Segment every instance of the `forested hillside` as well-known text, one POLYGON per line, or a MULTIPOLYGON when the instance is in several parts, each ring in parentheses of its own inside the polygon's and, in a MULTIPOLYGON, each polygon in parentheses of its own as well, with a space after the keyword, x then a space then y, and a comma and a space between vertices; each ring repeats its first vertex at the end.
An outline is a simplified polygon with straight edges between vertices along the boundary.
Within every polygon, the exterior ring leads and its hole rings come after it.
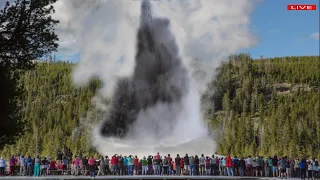
POLYGON ((319 88, 320 78, 320 60, 318 56, 304 57, 289 57, 258 60, 252 61, 249 55, 241 54, 240 56, 232 57, 230 61, 223 64, 219 67, 216 78, 209 86, 209 92, 214 91, 214 94, 207 94, 204 98, 214 101, 214 107, 208 113, 211 117, 219 144, 218 153, 224 154, 229 153, 236 155, 267 155, 312 156, 320 157, 320 92, 319 88))
POLYGON ((85 153, 93 150, 87 141, 87 131, 83 130, 79 133, 75 139, 74 131, 80 124, 79 120, 86 116, 87 111, 92 108, 91 99, 94 95, 96 90, 100 85, 98 81, 92 81, 87 87, 81 88, 76 88, 72 85, 71 72, 73 64, 62 62, 53 62, 51 63, 39 63, 35 69, 30 71, 26 71, 20 80, 25 88, 25 96, 22 100, 21 105, 21 111, 23 119, 25 122, 25 135, 21 137, 15 145, 6 146, 3 152, 7 157, 13 153, 24 153, 33 155, 37 154, 50 155, 54 158, 57 151, 67 148, 72 149, 74 153, 85 153))
MULTIPOLYGON (((218 153, 224 154, 229 153, 240 156, 245 155, 272 155, 276 154, 294 156, 299 155, 320 156, 320 109, 319 102, 320 92, 319 88, 320 76, 319 70, 320 66, 319 57, 291 57, 257 60, 253 61, 248 54, 241 54, 237 56, 230 57, 230 61, 223 64, 218 68, 216 78, 208 87, 208 92, 203 97, 203 101, 214 102, 207 113, 208 118, 212 123, 219 144, 218 153)), ((39 63, 35 69, 24 73, 20 81, 25 89, 25 95, 21 102, 21 111, 25 125, 25 134, 13 145, 6 145, 0 153, 8 157, 12 153, 24 153, 32 155, 37 154, 55 156, 57 149, 69 148, 76 154, 86 154, 94 151, 88 142, 88 132, 83 128, 75 138, 74 131, 80 124, 79 119, 86 116, 87 111, 92 109, 91 99, 100 85, 99 81, 93 80, 87 87, 75 88, 71 81, 71 69, 73 64, 62 62, 54 62, 50 63, 39 63)))

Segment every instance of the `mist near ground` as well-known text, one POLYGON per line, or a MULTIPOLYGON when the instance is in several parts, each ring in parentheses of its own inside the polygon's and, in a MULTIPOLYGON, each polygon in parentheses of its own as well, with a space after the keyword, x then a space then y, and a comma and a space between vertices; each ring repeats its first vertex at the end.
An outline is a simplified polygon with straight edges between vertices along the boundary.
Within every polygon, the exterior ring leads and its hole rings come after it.
MULTIPOLYGON (((140 144, 149 137, 143 133, 132 139, 106 138, 100 135, 98 129, 100 123, 93 125, 90 118, 86 118, 82 125, 93 127, 92 138, 93 144, 101 154, 117 153, 130 154, 163 152, 178 153, 186 152, 190 153, 214 152, 216 146, 212 138, 208 135, 206 126, 200 108, 200 96, 206 88, 206 84, 212 79, 216 67, 231 54, 256 44, 256 40, 249 31, 250 17, 255 1, 251 0, 234 1, 230 0, 184 0, 166 1, 151 1, 155 17, 165 17, 170 19, 170 28, 179 49, 179 55, 187 69, 190 80, 190 91, 181 101, 179 116, 174 120, 178 124, 176 134, 153 144, 140 144), (137 149, 136 153, 131 149, 137 149), (197 58, 196 67, 194 62, 197 58)), ((97 93, 97 97, 111 98, 115 92, 118 79, 132 76, 134 71, 136 51, 136 36, 140 19, 140 1, 116 0, 118 1, 100 0, 93 1, 87 0, 60 0, 55 4, 56 14, 53 16, 61 21, 57 30, 60 38, 60 47, 59 52, 67 58, 76 53, 81 53, 80 61, 73 71, 73 80, 76 85, 85 85, 94 77, 98 77, 104 85, 97 93)), ((139 116, 145 116, 149 114, 164 115, 178 106, 166 105, 159 103, 153 107, 142 112, 139 116)), ((97 108, 105 110, 107 115, 110 108, 99 100, 99 98, 95 98, 93 102, 97 108)), ((134 128, 142 128, 141 124, 136 124, 134 128)), ((143 132, 146 127, 138 131, 143 132)), ((104 121, 105 117, 100 120, 104 121)))

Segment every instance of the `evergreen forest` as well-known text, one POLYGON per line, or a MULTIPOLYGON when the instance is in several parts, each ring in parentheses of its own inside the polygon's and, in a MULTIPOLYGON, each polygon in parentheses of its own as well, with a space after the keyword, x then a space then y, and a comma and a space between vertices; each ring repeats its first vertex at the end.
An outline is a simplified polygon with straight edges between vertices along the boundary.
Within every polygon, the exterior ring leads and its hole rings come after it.
MULTIPOLYGON (((232 56, 217 68, 213 81, 209 83, 207 91, 202 97, 202 101, 212 105, 205 108, 206 118, 214 129, 213 134, 218 144, 217 154, 228 154, 240 156, 275 155, 286 155, 292 157, 320 157, 320 91, 319 87, 320 79, 320 60, 318 56, 283 57, 266 59, 253 60, 249 54, 241 54, 232 56)), ((57 150, 70 148, 73 153, 78 155, 95 154, 95 150, 89 142, 89 128, 83 127, 79 130, 81 118, 87 117, 88 113, 94 109, 91 100, 102 84, 94 78, 86 87, 74 87, 71 77, 72 68, 75 64, 59 61, 37 63, 34 69, 19 71, 20 78, 18 81, 24 91, 23 95, 19 100, 19 114, 22 118, 21 125, 24 132, 13 144, 1 145, 0 153, 6 157, 15 154, 38 155, 55 157, 57 150)))

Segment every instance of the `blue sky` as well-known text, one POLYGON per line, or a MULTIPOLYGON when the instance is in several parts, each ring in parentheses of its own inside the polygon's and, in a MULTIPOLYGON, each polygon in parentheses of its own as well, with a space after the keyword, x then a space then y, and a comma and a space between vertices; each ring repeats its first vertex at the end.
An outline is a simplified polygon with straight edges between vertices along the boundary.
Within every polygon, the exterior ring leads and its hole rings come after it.
POLYGON ((257 36, 259 40, 259 44, 255 47, 241 51, 244 52, 249 52, 254 59, 262 55, 265 57, 293 56, 312 55, 319 55, 319 39, 309 37, 314 33, 319 33, 319 0, 265 0, 258 4, 251 18, 251 29, 257 36), (287 11, 287 4, 317 4, 317 11, 287 11))
MULTIPOLYGON (((258 38, 258 45, 248 49, 244 49, 239 52, 249 52, 253 58, 260 58, 260 56, 267 57, 295 56, 314 55, 319 55, 319 4, 319 0, 263 0, 262 2, 258 3, 251 17, 251 25, 250 25, 252 33, 258 38), (287 11, 287 4, 317 4, 317 11, 287 11), (314 34, 318 34, 318 38, 316 38, 314 34)), ((74 62, 80 60, 80 54, 76 54, 67 58, 74 62)), ((57 59, 67 59, 58 55, 57 55, 57 59)))

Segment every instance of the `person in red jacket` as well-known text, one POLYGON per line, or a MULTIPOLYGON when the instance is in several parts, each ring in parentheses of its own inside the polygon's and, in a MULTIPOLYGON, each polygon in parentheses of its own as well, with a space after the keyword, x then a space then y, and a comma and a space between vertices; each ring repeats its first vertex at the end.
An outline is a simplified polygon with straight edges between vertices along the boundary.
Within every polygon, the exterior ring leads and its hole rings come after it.
POLYGON ((139 158, 136 156, 138 155, 136 155, 133 162, 134 166, 134 169, 135 175, 138 175, 139 163, 139 158))
POLYGON ((96 164, 95 160, 93 156, 92 155, 90 159, 89 157, 88 163, 89 165, 90 175, 91 177, 95 177, 96 176, 95 173, 96 168, 96 164))
POLYGON ((118 160, 115 154, 113 157, 112 155, 111 161, 112 169, 111 167, 113 175, 116 175, 118 170, 117 164, 118 166, 118 160))
POLYGON ((180 174, 183 175, 184 175, 184 158, 181 158, 180 161, 180 174))
POLYGON ((231 156, 229 155, 226 159, 226 164, 228 176, 234 176, 233 171, 233 162, 231 156))

